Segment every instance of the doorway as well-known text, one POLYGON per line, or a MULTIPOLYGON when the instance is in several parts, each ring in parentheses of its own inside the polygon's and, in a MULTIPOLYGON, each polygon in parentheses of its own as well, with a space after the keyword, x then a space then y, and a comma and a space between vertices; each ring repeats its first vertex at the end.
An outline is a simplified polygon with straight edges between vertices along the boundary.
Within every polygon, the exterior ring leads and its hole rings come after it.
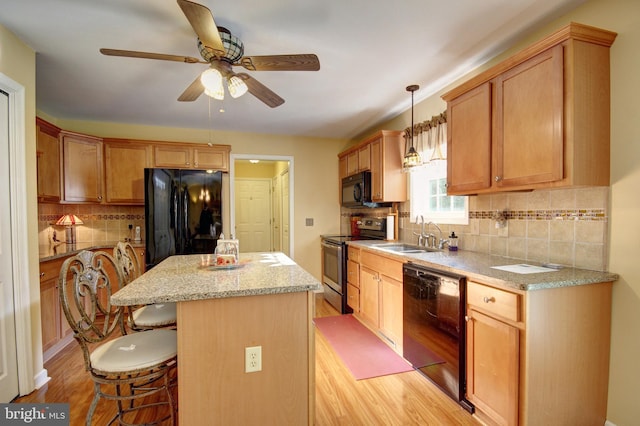
POLYGON ((28 251, 27 218, 26 187, 25 144, 25 88, 0 72, 0 96, 2 105, 0 115, 0 155, 1 161, 0 192, 3 208, 0 217, 0 280, 2 289, 0 311, 0 402, 7 402, 19 394, 24 395, 47 382, 46 370, 42 369, 34 375, 32 345, 31 306, 28 251))
POLYGON ((240 240, 240 251, 280 251, 293 258, 293 236, 291 231, 290 220, 293 216, 293 203, 291 199, 293 192, 292 174, 293 170, 293 157, 231 154, 230 189, 231 203, 230 222, 232 233, 240 240), (255 249, 259 244, 259 250, 255 249))

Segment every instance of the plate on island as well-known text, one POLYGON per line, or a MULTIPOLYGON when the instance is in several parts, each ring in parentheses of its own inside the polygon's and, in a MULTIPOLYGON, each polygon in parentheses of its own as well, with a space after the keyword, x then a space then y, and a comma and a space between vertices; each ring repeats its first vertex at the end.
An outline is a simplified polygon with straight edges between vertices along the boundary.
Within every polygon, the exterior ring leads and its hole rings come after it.
POLYGON ((245 263, 238 263, 234 264, 230 264, 216 265, 215 264, 204 266, 206 268, 210 270, 231 270, 238 269, 243 267, 247 264, 245 263))

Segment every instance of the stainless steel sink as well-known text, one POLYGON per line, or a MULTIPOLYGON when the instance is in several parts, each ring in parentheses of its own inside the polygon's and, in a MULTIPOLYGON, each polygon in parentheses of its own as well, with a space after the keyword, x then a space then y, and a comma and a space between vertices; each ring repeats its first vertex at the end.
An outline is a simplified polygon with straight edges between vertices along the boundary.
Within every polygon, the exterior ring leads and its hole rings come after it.
POLYGON ((377 244, 373 247, 380 249, 398 253, 404 253, 406 254, 411 253, 415 253, 434 252, 441 251, 438 249, 425 247, 411 244, 401 243, 386 243, 382 244, 377 244))

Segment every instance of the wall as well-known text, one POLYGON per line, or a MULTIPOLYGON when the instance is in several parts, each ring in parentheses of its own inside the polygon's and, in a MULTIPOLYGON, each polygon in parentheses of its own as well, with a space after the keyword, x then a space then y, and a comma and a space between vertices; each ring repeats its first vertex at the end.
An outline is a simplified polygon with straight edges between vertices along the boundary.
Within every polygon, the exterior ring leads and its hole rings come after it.
MULTIPOLYGON (((640 374, 640 293, 640 269, 637 264, 640 251, 640 198, 637 194, 640 186, 640 130, 637 125, 640 83, 637 77, 640 73, 640 2, 636 0, 591 0, 549 24, 537 29, 507 51, 414 107, 415 115, 418 121, 444 111, 446 105, 440 98, 441 94, 572 21, 616 31, 618 36, 611 49, 611 186, 607 191, 597 189, 592 194, 571 190, 535 191, 524 196, 526 204, 537 211, 555 208, 557 202, 563 209, 594 209, 596 214, 601 214, 602 220, 573 220, 572 225, 560 224, 554 220, 543 220, 541 226, 529 219, 511 221, 507 232, 528 235, 531 224, 532 238, 539 240, 541 253, 548 249, 550 258, 559 259, 566 255, 558 252, 567 246, 573 247, 573 261, 576 266, 598 269, 600 265, 621 276, 613 286, 611 355, 608 409, 608 420, 620 426, 636 424, 640 418, 640 406, 637 402, 637 385, 640 374), (599 260, 601 244, 603 261, 599 260), (569 207, 566 202, 575 203, 569 207)), ((483 223, 487 219, 480 219, 473 243, 477 249, 510 253, 510 244, 495 246, 493 241, 499 241, 489 222, 483 223)), ((513 203, 523 205, 522 195, 511 194, 506 196, 484 196, 472 198, 472 210, 480 214, 513 203)), ((370 133, 378 129, 403 129, 410 125, 411 117, 408 111, 363 133, 370 133)))

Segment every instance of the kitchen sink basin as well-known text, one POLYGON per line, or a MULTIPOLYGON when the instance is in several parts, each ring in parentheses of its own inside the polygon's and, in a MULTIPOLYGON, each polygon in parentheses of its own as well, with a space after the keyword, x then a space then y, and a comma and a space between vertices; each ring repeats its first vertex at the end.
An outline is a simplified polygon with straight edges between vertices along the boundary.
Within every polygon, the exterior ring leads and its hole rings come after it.
POLYGON ((415 245, 403 243, 386 243, 384 244, 377 244, 373 247, 380 249, 398 253, 406 253, 404 254, 413 253, 436 252, 442 250, 415 245))

